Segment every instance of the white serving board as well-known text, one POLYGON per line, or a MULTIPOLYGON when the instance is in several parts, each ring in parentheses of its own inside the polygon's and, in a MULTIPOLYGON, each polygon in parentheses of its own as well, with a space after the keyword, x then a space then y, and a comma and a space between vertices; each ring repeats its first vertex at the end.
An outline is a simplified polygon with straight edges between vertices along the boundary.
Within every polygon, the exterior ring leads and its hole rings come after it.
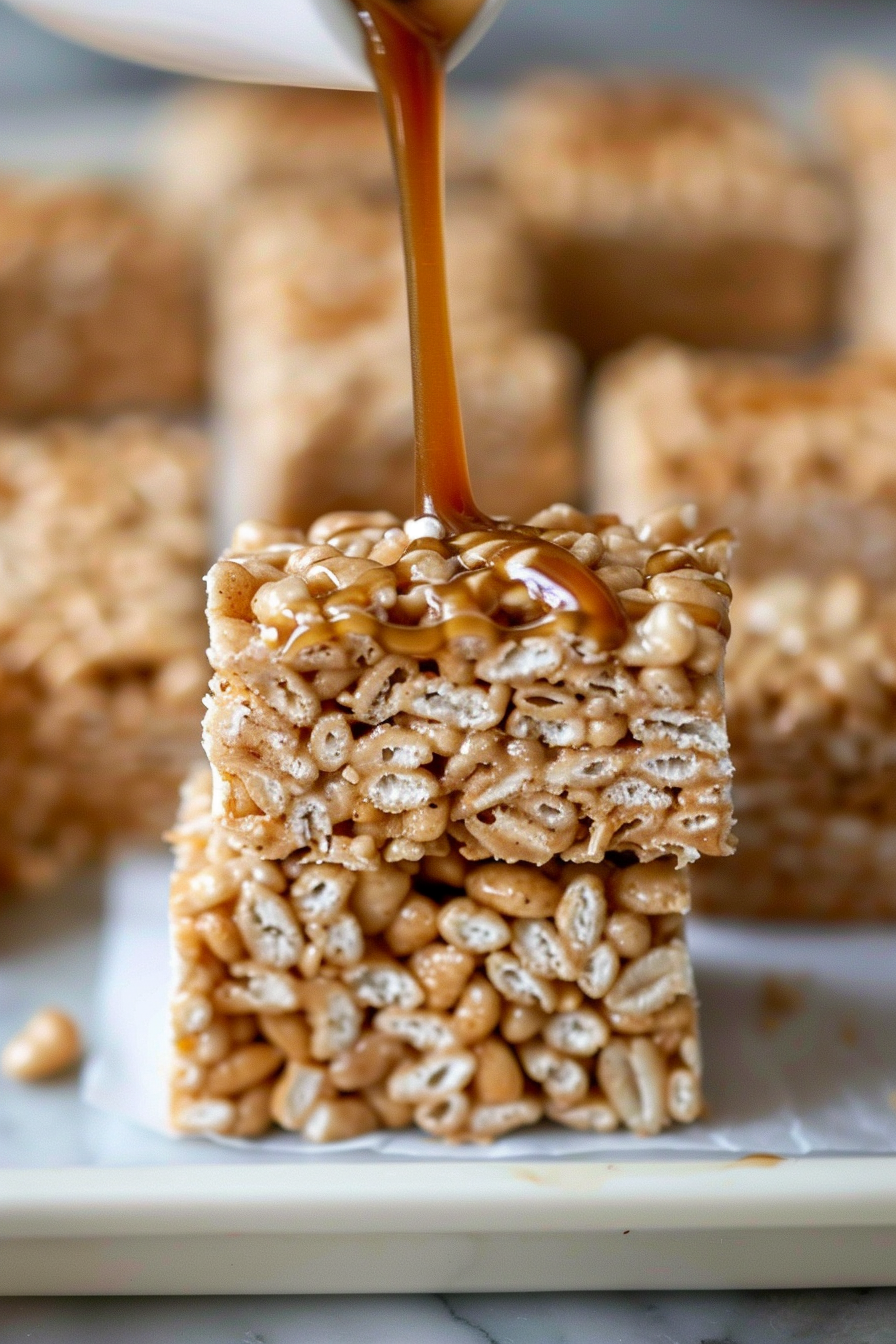
POLYGON ((896 1158, 798 1158, 767 1166, 752 1161, 635 1163, 348 1163, 19 1171, 0 1176, 0 1292, 7 1294, 125 1294, 278 1293, 864 1286, 896 1284, 896 1158))

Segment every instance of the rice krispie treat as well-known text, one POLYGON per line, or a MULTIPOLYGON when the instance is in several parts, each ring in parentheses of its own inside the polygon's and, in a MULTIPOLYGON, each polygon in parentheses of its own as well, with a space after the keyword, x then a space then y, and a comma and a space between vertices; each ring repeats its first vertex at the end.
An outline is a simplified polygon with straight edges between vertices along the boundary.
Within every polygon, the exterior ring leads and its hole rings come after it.
POLYGON ((205 553, 205 444, 196 433, 137 416, 97 425, 58 421, 33 430, 0 429, 0 798, 0 886, 45 882, 96 851, 107 838, 124 833, 158 836, 174 815, 178 785, 199 747, 199 703, 207 676, 200 576, 205 553))
POLYGON ((738 534, 737 567, 743 576, 760 577, 790 570, 821 577, 840 567, 855 568, 876 584, 889 585, 896 579, 896 358, 886 354, 852 354, 807 372, 760 360, 696 353, 668 344, 646 343, 609 364, 596 384, 591 414, 590 454, 591 500, 624 513, 635 504, 649 509, 689 500, 698 504, 701 527, 730 524, 738 534))
POLYGON ((512 632, 545 614, 519 582, 500 578, 491 565, 495 534, 472 533, 449 542, 440 540, 435 519, 411 520, 403 527, 389 513, 325 514, 303 535, 246 524, 209 576, 210 660, 213 672, 203 743, 216 775, 216 819, 269 860, 301 852, 309 862, 336 861, 360 867, 445 853, 452 839, 467 860, 601 862, 608 851, 623 852, 643 861, 673 853, 683 863, 728 851, 730 773, 721 686, 721 667, 728 630, 727 533, 695 539, 676 509, 634 531, 610 517, 592 519, 563 504, 534 517, 531 528, 574 553, 618 598, 627 634, 620 646, 602 650, 571 627, 567 633, 512 632), (461 633, 444 645, 438 621, 461 620, 461 633))
POLYGON ((704 345, 779 349, 811 344, 831 332, 845 224, 841 194, 761 108, 733 92, 692 82, 655 78, 598 81, 567 72, 542 74, 525 82, 508 104, 499 173, 537 248, 542 263, 544 300, 556 323, 595 357, 645 335, 664 335, 704 345))
MULTIPOLYGON (((340 181, 392 194, 394 175, 386 133, 375 95, 348 91, 208 83, 189 85, 172 99, 159 130, 156 146, 154 177, 162 204, 171 215, 188 225, 200 225, 236 190, 254 184, 295 181, 332 183, 340 181)), ((446 153, 449 177, 467 177, 483 171, 484 165, 477 160, 473 143, 456 108, 448 116, 446 153)))
POLYGON ((111 187, 55 185, 14 181, 0 184, 0 415, 33 418, 60 413, 193 405, 201 394, 203 356, 196 257, 133 196, 111 187))
POLYGON ((850 252, 845 304, 847 331, 854 343, 893 350, 896 346, 896 78, 870 67, 859 66, 841 70, 824 88, 826 109, 850 195, 855 234, 850 252))
POLYGON ((547 1116, 575 1128, 655 1133, 672 1120, 692 1121, 701 1109, 694 993, 682 922, 691 898, 683 864, 730 851, 729 765, 720 671, 727 629, 727 536, 694 537, 674 509, 634 529, 556 505, 530 521, 533 536, 567 548, 613 592, 614 638, 596 640, 575 612, 558 612, 539 628, 545 608, 502 568, 500 532, 444 539, 434 518, 399 522, 385 513, 325 515, 303 535, 247 523, 209 577, 212 679, 203 739, 213 771, 190 782, 175 839, 177 859, 171 903, 175 955, 173 1123, 184 1132, 261 1133, 272 1121, 321 1142, 412 1122, 438 1137, 484 1140, 547 1116))
POLYGON ((702 1109, 696 1003, 682 920, 690 902, 687 875, 666 858, 645 865, 465 862, 453 847, 440 857, 355 870, 338 863, 304 863, 300 854, 268 862, 212 818, 210 778, 204 771, 189 782, 174 839, 176 859, 171 898, 175 982, 172 1007, 175 1053, 171 1100, 172 1123, 182 1132, 257 1136, 275 1123, 316 1143, 352 1138, 375 1129, 416 1125, 437 1138, 483 1142, 547 1117, 576 1130, 607 1132, 623 1126, 649 1136, 673 1121, 692 1122, 702 1109))
POLYGON ((717 913, 804 918, 893 918, 896 914, 893 865, 896 860, 896 604, 892 592, 877 596, 857 572, 842 572, 820 581, 788 573, 735 588, 734 623, 726 670, 726 704, 734 764, 738 849, 732 861, 699 864, 693 885, 698 908, 717 913))
MULTIPOLYGON (((304 526, 327 509, 367 507, 372 498, 404 517, 413 507, 413 417, 404 268, 399 223, 390 201, 337 191, 284 186, 247 192, 232 212, 212 266, 216 316, 215 397, 220 434, 226 446, 224 515, 229 525, 248 514, 283 525, 304 526)), ((561 337, 535 330, 533 276, 513 223, 494 193, 470 188, 454 194, 447 213, 452 314, 470 461, 484 508, 519 518, 574 489, 579 358, 561 337)))

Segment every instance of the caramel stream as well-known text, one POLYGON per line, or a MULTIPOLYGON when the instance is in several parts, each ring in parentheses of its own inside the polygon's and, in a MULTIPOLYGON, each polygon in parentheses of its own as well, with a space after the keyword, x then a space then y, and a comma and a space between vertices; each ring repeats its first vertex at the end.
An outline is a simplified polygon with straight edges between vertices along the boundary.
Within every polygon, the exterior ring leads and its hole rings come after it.
MULTIPOLYGON (((466 575, 432 589, 439 619, 432 625, 410 628, 368 618, 370 631, 396 653, 429 653, 452 637, 490 632, 490 638, 563 630, 583 634, 608 649, 625 639, 626 621, 613 593, 568 551, 542 539, 534 528, 504 526, 483 514, 475 504, 468 469, 451 336, 447 284, 444 218, 444 113, 445 55, 480 9, 483 0, 353 0, 364 28, 369 59, 379 89, 393 150, 400 193, 408 287, 415 416, 415 468, 417 512, 440 520, 447 532, 446 553, 460 554, 491 541, 487 563, 494 577, 494 593, 471 592, 466 575), (498 629, 487 613, 497 607, 501 589, 519 582, 547 611, 535 622, 498 629)), ((360 614, 347 593, 333 594, 330 624, 358 630, 360 614)))

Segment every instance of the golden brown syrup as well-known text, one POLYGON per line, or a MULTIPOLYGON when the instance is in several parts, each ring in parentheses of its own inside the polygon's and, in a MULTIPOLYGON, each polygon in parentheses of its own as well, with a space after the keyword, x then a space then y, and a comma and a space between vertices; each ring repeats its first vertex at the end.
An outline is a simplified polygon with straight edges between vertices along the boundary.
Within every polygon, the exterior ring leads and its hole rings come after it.
POLYGON ((358 631, 362 625, 395 652, 422 654, 432 652, 453 637, 498 632, 488 613, 498 607, 501 588, 520 583, 545 611, 541 618, 500 631, 507 636, 561 630, 585 635, 605 649, 615 647, 626 637, 626 620, 613 593, 568 551, 542 539, 534 528, 504 526, 483 514, 475 504, 468 470, 449 319, 444 221, 444 154, 443 143, 445 55, 479 10, 483 0, 354 0, 365 32, 368 54, 381 97, 392 145, 400 194, 407 274, 414 391, 416 501, 418 514, 432 516, 444 526, 448 551, 459 555, 492 541, 487 561, 493 580, 491 593, 478 581, 474 595, 467 575, 433 588, 432 624, 412 628, 363 619, 347 592, 331 595, 327 619, 338 629, 358 631))

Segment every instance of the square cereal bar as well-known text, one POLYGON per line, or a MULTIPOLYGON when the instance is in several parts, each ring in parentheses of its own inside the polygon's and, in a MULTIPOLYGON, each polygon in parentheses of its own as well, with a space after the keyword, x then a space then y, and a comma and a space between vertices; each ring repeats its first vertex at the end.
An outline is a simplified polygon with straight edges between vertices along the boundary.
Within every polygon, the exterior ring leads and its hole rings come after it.
POLYGON ((203 358, 198 277, 195 256, 133 195, 112 187, 61 185, 8 180, 0 185, 0 416, 36 418, 56 414, 195 405, 201 395, 203 358))
POLYGON ((690 903, 687 875, 667 859, 643 865, 466 863, 455 849, 438 857, 356 871, 334 862, 305 864, 301 852, 270 862, 212 818, 210 777, 203 771, 190 779, 176 831, 171 913, 174 957, 172 1123, 180 1132, 257 1136, 275 1123, 316 1143, 350 1139, 371 1130, 415 1125, 437 1138, 483 1142, 546 1117, 576 1130, 609 1132, 623 1125, 644 1136, 697 1117, 702 1107, 696 1004, 682 921, 690 903))
POLYGON ((734 626, 726 666, 726 705, 735 771, 734 796, 738 825, 738 849, 732 861, 699 864, 693 881, 697 908, 714 913, 802 918, 896 918, 893 865, 896 860, 896 602, 891 591, 879 596, 856 572, 842 572, 822 581, 790 573, 735 587, 734 626))
POLYGON ((592 519, 566 506, 555 506, 530 521, 540 534, 568 548, 620 596, 630 633, 621 647, 606 652, 584 637, 556 632, 513 639, 512 627, 539 617, 539 605, 509 579, 492 591, 488 543, 453 546, 387 514, 331 514, 316 521, 306 536, 245 524, 209 577, 210 660, 214 671, 203 740, 216 777, 216 819, 268 860, 301 853, 309 861, 338 861, 365 870, 379 863, 447 854, 453 842, 467 860, 601 862, 610 851, 646 860, 672 854, 682 862, 729 851, 729 765, 720 673, 728 628, 727 541, 694 537, 674 510, 635 531, 609 518, 592 519), (476 627, 441 648, 434 628, 432 656, 393 653, 377 637, 377 620, 426 628, 438 620, 442 584, 453 612, 469 614, 476 627), (471 603, 480 588, 491 612, 487 622, 471 603))
MULTIPOLYGON (((306 187, 279 187, 248 192, 233 209, 212 263, 215 316, 215 403, 227 460, 224 513, 229 525, 248 515, 289 526, 306 526, 323 510, 365 508, 373 498, 403 517, 413 508, 413 417, 403 256, 397 215, 390 199, 306 187)), ((450 199, 448 214, 450 287, 460 386, 472 472, 484 507, 519 518, 573 489, 576 473, 578 357, 562 338, 535 329, 533 276, 514 226, 495 194, 483 189, 463 189, 450 199)))
MULTIPOLYGON (((174 96, 161 123, 155 146, 154 183, 165 211, 189 226, 201 225, 232 194, 245 186, 283 182, 338 182, 392 193, 394 172, 382 115, 375 95, 352 91, 223 84, 191 84, 174 96)), ((449 177, 480 176, 486 169, 456 108, 449 105, 446 153, 449 177)))
POLYGON ((592 503, 623 512, 636 503, 648 510, 688 500, 697 503, 701 528, 731 524, 738 534, 737 573, 756 578, 788 570, 822 576, 837 568, 856 568, 875 584, 890 585, 896 577, 896 356, 854 353, 814 369, 798 370, 770 361, 696 352, 657 342, 642 345, 609 364, 594 388, 589 449, 592 503))
POLYGON ((0 886, 40 884, 93 853, 107 838, 124 833, 158 836, 174 815, 178 785, 199 747, 199 701, 207 677, 200 577, 205 556, 205 444, 196 433, 135 415, 101 425, 58 421, 36 429, 0 429, 0 828, 0 886))
POLYGON ((703 345, 781 349, 814 343, 831 332, 845 226, 843 201, 831 178, 818 170, 765 112, 745 97, 710 85, 659 78, 596 80, 569 73, 548 73, 526 81, 509 101, 498 172, 535 244, 542 263, 544 300, 556 323, 595 357, 645 335, 663 335, 703 345))

